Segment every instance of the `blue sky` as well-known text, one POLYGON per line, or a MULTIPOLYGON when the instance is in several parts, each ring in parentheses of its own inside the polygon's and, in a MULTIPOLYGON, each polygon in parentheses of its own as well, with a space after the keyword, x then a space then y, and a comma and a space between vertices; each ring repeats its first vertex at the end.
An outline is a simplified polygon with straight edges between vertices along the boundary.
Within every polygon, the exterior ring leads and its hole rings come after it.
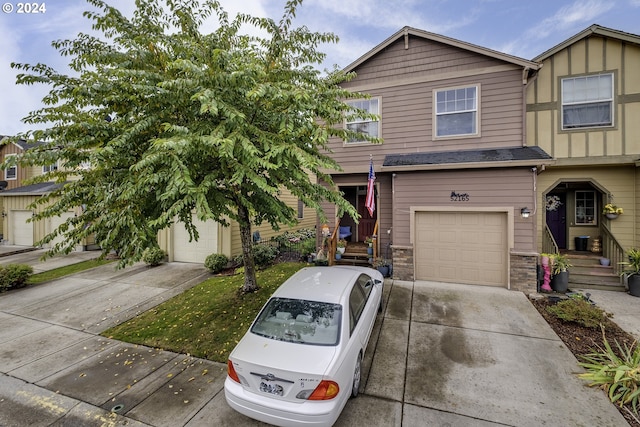
MULTIPOLYGON (((640 0, 538 0, 534 2, 519 0, 304 0, 295 22, 296 26, 305 25, 314 31, 332 32, 339 36, 340 43, 324 46, 322 50, 329 55, 323 66, 329 68, 334 64, 345 67, 406 25, 525 58, 530 59, 594 24, 640 35, 640 0)), ((38 14, 20 14, 16 12, 18 2, 2 0, 4 10, 8 3, 14 10, 10 13, 0 12, 0 135, 9 135, 29 129, 21 121, 30 111, 40 108, 40 100, 49 91, 45 86, 15 86, 15 73, 9 66, 10 62, 43 63, 67 74, 69 58, 62 57, 50 46, 53 40, 74 38, 80 32, 90 32, 90 23, 81 13, 90 7, 84 0, 54 0, 44 1, 46 12, 38 14)), ((219 0, 231 16, 240 11, 257 16, 267 16, 279 20, 286 0, 219 0)), ((135 6, 134 0, 106 0, 127 15, 131 14, 135 6)))

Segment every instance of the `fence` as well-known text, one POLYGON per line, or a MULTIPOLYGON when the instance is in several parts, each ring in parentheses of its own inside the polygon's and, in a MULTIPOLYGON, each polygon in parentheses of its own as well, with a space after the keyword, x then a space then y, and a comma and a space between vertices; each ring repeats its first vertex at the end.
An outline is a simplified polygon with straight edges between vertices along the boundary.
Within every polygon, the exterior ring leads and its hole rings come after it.
POLYGON ((255 244, 274 248, 277 252, 277 257, 278 261, 306 261, 309 254, 316 251, 316 236, 306 236, 302 237, 282 235, 269 239, 261 239, 253 243, 255 244))

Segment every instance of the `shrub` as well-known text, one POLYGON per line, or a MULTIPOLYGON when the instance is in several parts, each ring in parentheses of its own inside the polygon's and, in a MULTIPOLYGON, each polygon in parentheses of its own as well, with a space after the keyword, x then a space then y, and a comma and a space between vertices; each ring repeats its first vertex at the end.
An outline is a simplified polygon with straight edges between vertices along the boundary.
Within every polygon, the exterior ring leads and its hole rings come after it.
POLYGON ((159 265, 164 262, 167 256, 166 252, 159 248, 147 248, 144 252, 142 258, 145 263, 150 266, 155 266, 159 265))
POLYGON ((253 253, 254 261, 257 267, 263 268, 268 266, 272 264, 276 258, 278 253, 277 249, 266 245, 255 245, 253 248, 253 253))
POLYGON ((547 308, 548 311, 564 321, 572 321, 589 328, 594 328, 605 322, 608 316, 604 311, 582 298, 570 298, 560 302, 553 306, 547 308))
POLYGON ((637 415, 640 396, 640 346, 637 341, 630 347, 626 345, 622 346, 615 340, 618 352, 614 351, 604 335, 603 328, 603 341, 605 349, 598 347, 599 351, 580 356, 583 361, 578 364, 588 371, 578 376, 590 382, 589 386, 597 386, 605 391, 613 403, 622 406, 629 404, 637 415))
POLYGON ((227 265, 229 261, 228 257, 223 254, 215 253, 206 257, 204 265, 208 269, 213 273, 218 273, 222 271, 227 265))
POLYGON ((4 266, 0 267, 0 292, 11 289, 18 288, 25 286, 28 278, 33 273, 33 269, 31 266, 24 264, 9 264, 4 266))

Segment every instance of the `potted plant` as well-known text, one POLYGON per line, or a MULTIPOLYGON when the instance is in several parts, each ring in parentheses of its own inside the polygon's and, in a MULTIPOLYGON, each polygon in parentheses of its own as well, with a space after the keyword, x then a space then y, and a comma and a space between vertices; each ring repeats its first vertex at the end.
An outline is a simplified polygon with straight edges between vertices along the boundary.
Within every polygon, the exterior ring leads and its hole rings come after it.
POLYGON ((383 276, 384 277, 388 277, 389 273, 390 265, 389 261, 383 258, 379 257, 373 261, 373 267, 377 269, 383 276))
POLYGON ((628 262, 621 262, 628 268, 622 273, 627 275, 627 282, 630 295, 640 297, 640 250, 633 248, 627 251, 628 258, 628 262))
POLYGON ((624 212, 623 209, 611 203, 604 205, 603 212, 608 219, 614 219, 616 218, 624 212))
POLYGON ((365 239, 365 243, 367 246, 367 251, 368 255, 372 255, 373 253, 373 239, 371 236, 367 236, 365 239))
POLYGON ((553 277, 551 285, 554 291, 563 293, 568 290, 568 285, 569 275, 568 268, 572 266, 569 262, 568 257, 563 254, 557 253, 552 255, 553 259, 552 265, 553 273, 553 277))
POLYGON ((337 252, 342 255, 345 252, 347 243, 345 239, 339 239, 337 242, 337 252))

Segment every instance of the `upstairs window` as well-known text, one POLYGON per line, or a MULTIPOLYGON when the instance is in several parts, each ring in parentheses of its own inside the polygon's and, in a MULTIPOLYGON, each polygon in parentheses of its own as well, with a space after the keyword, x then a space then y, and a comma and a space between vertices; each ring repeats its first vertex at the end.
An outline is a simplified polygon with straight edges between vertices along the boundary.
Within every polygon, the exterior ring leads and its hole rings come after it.
MULTIPOLYGON (((5 169, 5 180, 16 180, 17 178, 17 164, 12 166, 5 169)), ((9 154, 5 157, 14 156, 15 156, 15 154, 9 154)))
POLYGON ((470 86, 472 87, 457 88, 442 90, 435 91, 435 137, 474 136, 478 134, 478 86, 470 86))
MULTIPOLYGON (((380 121, 360 118, 354 118, 352 117, 347 119, 345 125, 348 130, 359 132, 374 137, 380 137, 380 121)), ((355 108, 361 109, 373 114, 378 115, 380 114, 379 99, 375 98, 366 100, 348 101, 347 104, 355 108)), ((346 142, 350 143, 367 142, 364 139, 351 139, 346 142)))
POLYGON ((562 79, 562 126, 563 130, 570 129, 597 127, 613 126, 613 74, 595 75, 562 79))
POLYGON ((45 174, 51 172, 56 171, 58 168, 57 164, 50 164, 52 165, 47 165, 43 166, 43 174, 45 174))

